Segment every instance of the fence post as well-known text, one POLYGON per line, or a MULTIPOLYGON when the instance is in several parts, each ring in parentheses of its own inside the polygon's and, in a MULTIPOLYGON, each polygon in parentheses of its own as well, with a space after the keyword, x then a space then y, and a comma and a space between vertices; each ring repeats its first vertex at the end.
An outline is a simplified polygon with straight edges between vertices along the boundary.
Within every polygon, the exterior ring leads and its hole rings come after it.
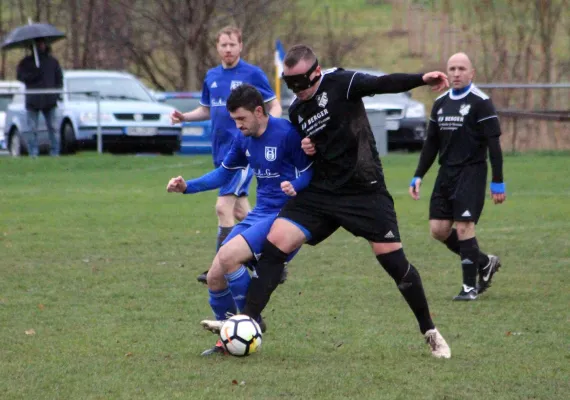
POLYGON ((97 112, 96 110, 97 118, 97 150, 100 155, 103 151, 102 134, 101 124, 101 120, 100 99, 100 93, 96 91, 96 96, 97 112))

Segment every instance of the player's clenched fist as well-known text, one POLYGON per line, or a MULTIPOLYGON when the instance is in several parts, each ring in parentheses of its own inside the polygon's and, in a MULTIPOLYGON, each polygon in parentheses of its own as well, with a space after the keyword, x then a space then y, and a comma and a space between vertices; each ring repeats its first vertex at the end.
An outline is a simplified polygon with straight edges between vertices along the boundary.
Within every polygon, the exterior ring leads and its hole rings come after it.
POLYGON ((184 115, 180 112, 178 110, 174 110, 170 115, 171 121, 172 124, 176 124, 180 123, 184 121, 184 115))
POLYGON ((285 181, 281 183, 281 188, 283 192, 289 196, 296 196, 297 193, 296 192, 294 187, 291 183, 290 181, 285 181))
POLYGON ((186 182, 182 176, 177 176, 179 177, 172 178, 168 183, 167 188, 167 192, 173 192, 184 193, 187 187, 187 186, 186 182))
POLYGON ((304 138, 301 142, 301 146, 303 150, 307 155, 311 156, 315 154, 316 152, 315 147, 310 138, 304 138))

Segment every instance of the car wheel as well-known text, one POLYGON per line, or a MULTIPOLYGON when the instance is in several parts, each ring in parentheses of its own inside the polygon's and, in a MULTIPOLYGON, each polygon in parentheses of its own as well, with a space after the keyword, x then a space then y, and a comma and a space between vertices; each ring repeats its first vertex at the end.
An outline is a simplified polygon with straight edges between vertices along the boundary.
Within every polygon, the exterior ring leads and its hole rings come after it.
POLYGON ((67 121, 63 126, 61 133, 62 142, 61 149, 63 154, 75 154, 77 147, 76 137, 73 126, 67 121))
POLYGON ((9 137, 9 141, 8 148, 11 156, 16 157, 20 157, 23 153, 21 136, 17 128, 14 128, 11 132, 10 136, 9 137))

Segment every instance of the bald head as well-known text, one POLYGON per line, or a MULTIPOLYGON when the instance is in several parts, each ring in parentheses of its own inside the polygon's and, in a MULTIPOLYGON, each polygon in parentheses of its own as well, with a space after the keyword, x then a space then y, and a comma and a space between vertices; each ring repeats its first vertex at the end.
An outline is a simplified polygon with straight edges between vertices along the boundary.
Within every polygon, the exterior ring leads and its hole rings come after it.
POLYGON ((452 88, 456 89, 460 89, 468 85, 472 82, 474 75, 474 70, 471 62, 468 56, 464 52, 460 52, 451 56, 448 61, 447 65, 447 69, 448 77, 450 81, 452 88))

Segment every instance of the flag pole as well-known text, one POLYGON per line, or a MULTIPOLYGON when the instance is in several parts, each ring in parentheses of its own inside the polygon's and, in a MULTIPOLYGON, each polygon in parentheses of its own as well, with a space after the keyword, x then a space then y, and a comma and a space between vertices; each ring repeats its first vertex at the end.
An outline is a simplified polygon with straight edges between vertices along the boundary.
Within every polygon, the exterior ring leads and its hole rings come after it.
POLYGON ((276 64, 275 67, 275 94, 278 101, 279 102, 281 102, 281 85, 279 73, 279 68, 276 64))

